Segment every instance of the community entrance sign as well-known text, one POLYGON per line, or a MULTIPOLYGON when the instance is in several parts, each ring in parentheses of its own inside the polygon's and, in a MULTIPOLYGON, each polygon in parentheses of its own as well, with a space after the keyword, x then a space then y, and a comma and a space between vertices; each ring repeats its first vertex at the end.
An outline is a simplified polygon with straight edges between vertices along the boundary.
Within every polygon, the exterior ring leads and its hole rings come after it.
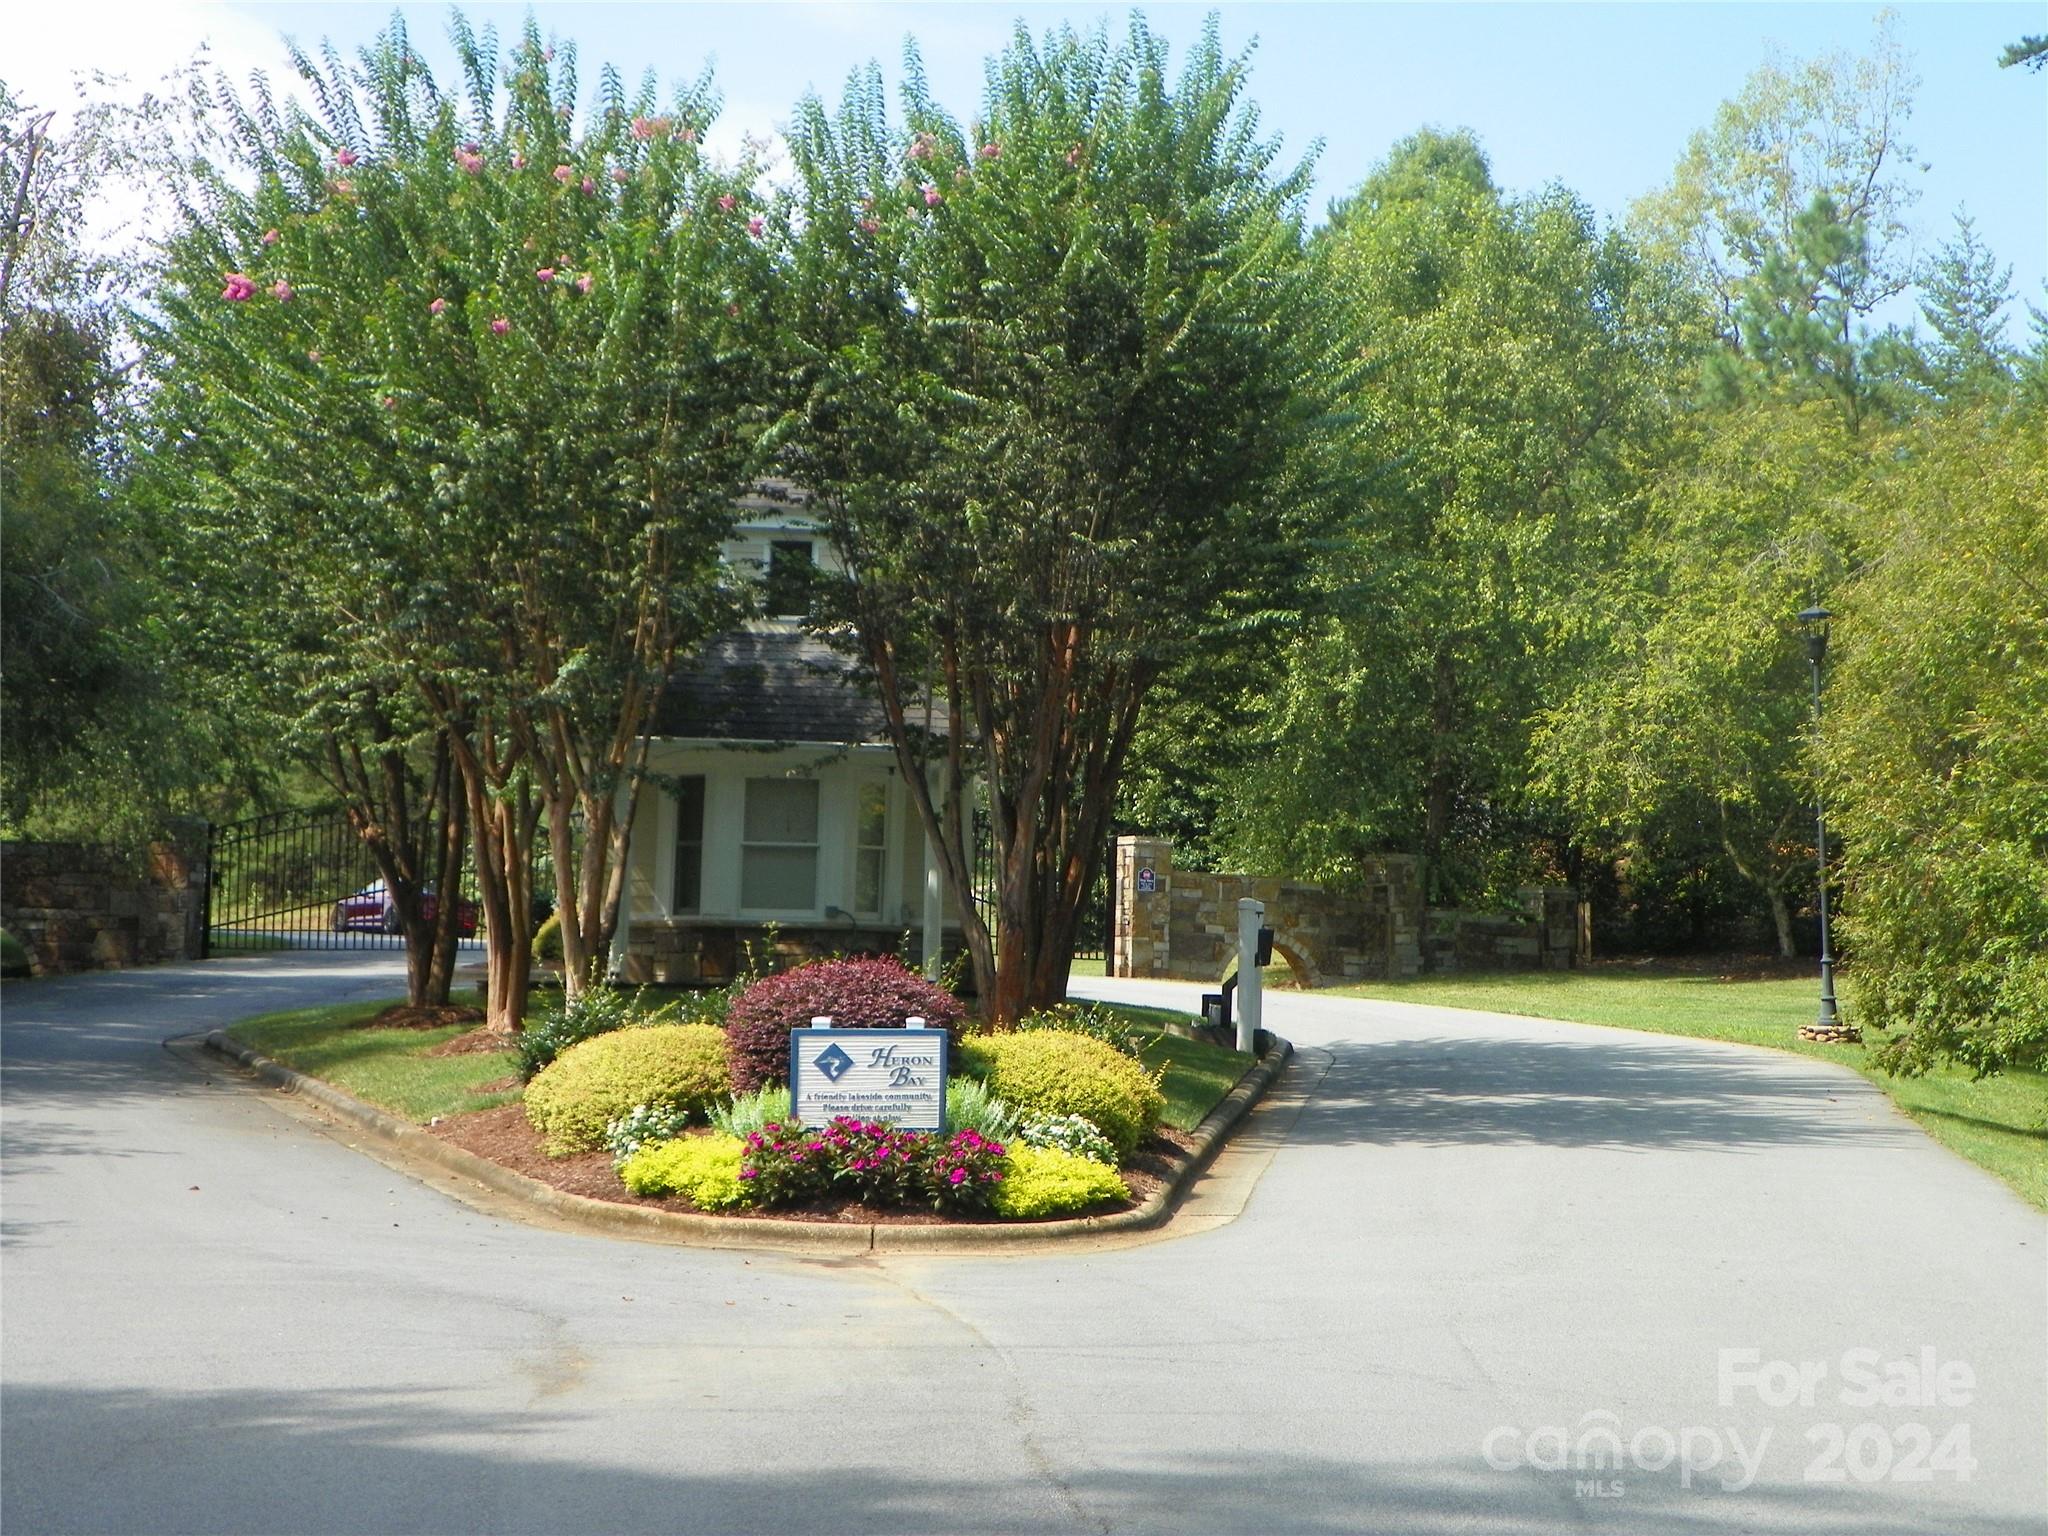
POLYGON ((890 1122, 904 1130, 943 1131, 949 1040, 946 1030, 913 1028, 872 1030, 814 1028, 791 1031, 790 1083, 792 1116, 806 1125, 820 1125, 836 1116, 890 1122))

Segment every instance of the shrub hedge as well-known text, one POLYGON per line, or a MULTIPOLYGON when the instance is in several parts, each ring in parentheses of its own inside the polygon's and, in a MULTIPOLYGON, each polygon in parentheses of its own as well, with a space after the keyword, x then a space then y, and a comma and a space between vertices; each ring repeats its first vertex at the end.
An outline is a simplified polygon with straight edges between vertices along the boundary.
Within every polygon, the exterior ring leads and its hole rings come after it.
POLYGON ((739 1176, 745 1145, 736 1137, 713 1133, 647 1144, 631 1155, 620 1167, 620 1178, 633 1193, 644 1195, 682 1195, 704 1211, 722 1211, 747 1204, 748 1193, 739 1176))
POLYGON ((1002 1180, 994 1186, 991 1208, 996 1215, 1014 1219, 1029 1219, 1071 1215, 1131 1198, 1129 1189, 1113 1168, 1059 1148, 1012 1144, 1008 1151, 1002 1180))
POLYGON ((1113 1047, 1085 1036, 1055 1029, 976 1037, 962 1055, 967 1070, 983 1077, 994 1094, 1023 1116, 1079 1115, 1097 1127, 1116 1149, 1119 1161, 1126 1160, 1158 1123, 1165 1100, 1155 1079, 1113 1047))
POLYGON ((902 1027, 910 1017, 922 1017, 930 1027, 957 1032, 964 1017, 964 1007, 950 994, 909 971, 892 957, 858 957, 812 963, 755 981, 733 1000, 727 1016, 728 1061, 734 1092, 744 1094, 788 1080, 789 1030, 807 1026, 814 1017, 829 1016, 842 1028, 902 1027))
POLYGON ((703 1116, 729 1093, 724 1036, 709 1025, 665 1025, 616 1030, 570 1047, 529 1082, 524 1097, 527 1118, 540 1133, 548 1156, 562 1156, 603 1145, 607 1123, 644 1104, 675 1104, 703 1116))

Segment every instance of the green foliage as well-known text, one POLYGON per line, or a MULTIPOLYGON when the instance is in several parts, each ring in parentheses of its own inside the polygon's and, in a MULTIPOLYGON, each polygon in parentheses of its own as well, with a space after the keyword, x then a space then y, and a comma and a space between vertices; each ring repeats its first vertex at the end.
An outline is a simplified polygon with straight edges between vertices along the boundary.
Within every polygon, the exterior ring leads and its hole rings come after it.
POLYGON ((1473 140, 1425 133, 1402 143, 1338 211, 1317 245, 1321 278, 1364 370, 1345 398, 1365 427, 1349 453, 1343 536, 1317 551, 1318 602, 1276 666, 1239 793, 1222 809, 1217 842, 1231 866, 1340 884, 1359 879, 1366 859, 1389 850, 1423 854, 1434 899, 1480 899, 1540 872, 1497 852, 1534 841, 1526 762, 1529 715, 1577 666, 1579 602, 1590 573, 1615 559, 1636 516, 1645 460, 1668 425, 1669 380, 1685 368, 1695 338, 1693 302, 1622 236, 1598 229, 1589 210, 1559 189, 1513 200, 1493 186, 1473 140))
POLYGON ((572 996, 554 994, 517 1038, 522 1081, 531 1079, 573 1045, 611 1031, 633 1025, 676 1022, 677 1005, 672 1002, 650 1010, 645 1003, 645 990, 629 995, 621 989, 599 985, 572 996))
POLYGON ((32 970, 32 961, 27 949, 12 934, 0 928, 0 975, 12 977, 29 975, 32 970))
POLYGON ((660 1025, 644 1028, 618 1029, 572 1046, 530 1081, 524 1095, 527 1118, 541 1135, 548 1156, 564 1156, 603 1144, 607 1123, 644 1104, 676 1105, 702 1116, 728 1096, 723 1034, 713 1027, 701 1025, 660 1025))
MULTIPOLYGON (((247 653, 310 733, 396 697, 448 734, 473 806, 479 887, 495 969, 524 971, 531 845, 544 821, 551 847, 570 990, 586 981, 617 920, 609 870, 623 851, 655 698, 677 651, 732 615, 716 552, 749 477, 773 360, 769 254, 755 234, 751 166, 714 167, 699 148, 716 102, 706 78, 661 105, 651 76, 631 95, 613 81, 587 119, 577 119, 574 50, 545 48, 532 22, 506 61, 458 15, 451 26, 466 86, 450 93, 433 80, 399 20, 357 59, 293 57, 318 114, 277 101, 259 76, 243 100, 221 81, 208 103, 229 150, 203 169, 142 336, 160 384, 152 400, 150 471, 184 516, 195 551, 194 623, 247 653)), ((521 990, 493 985, 494 1023, 514 1026, 521 990)))
POLYGON ((1810 877, 1813 827, 1809 781, 1801 757, 1811 711, 1805 656, 1794 615, 1834 589, 1868 546, 1863 505, 1872 447, 1847 435, 1831 405, 1759 403, 1700 421, 1700 434, 1656 487, 1647 526, 1633 547, 1587 596, 1587 632, 1598 641, 1575 685, 1541 719, 1535 744, 1541 785, 1578 820, 1586 840, 1625 850, 1646 830, 1685 818, 1704 825, 1734 870, 1761 895, 1773 914, 1782 954, 1792 954, 1791 893, 1810 877))
MULTIPOLYGON (((1277 491, 1334 372, 1300 249, 1306 166, 1283 172, 1245 97, 1246 61, 1225 56, 1212 26, 1173 76, 1164 42, 1135 17, 1122 40, 1063 28, 1036 42, 1024 30, 988 65, 981 121, 964 128, 932 101, 913 53, 901 128, 889 122, 877 73, 856 77, 836 115, 813 99, 800 105, 790 145, 799 183, 791 281, 800 402, 785 435, 791 471, 813 490, 850 575, 819 598, 825 617, 845 619, 887 702, 904 710, 891 729, 906 756, 927 752, 916 721, 928 680, 951 727, 936 805, 920 773, 905 776, 937 847, 959 847, 937 824, 963 805, 972 736, 1001 869, 998 957, 987 926, 965 901, 967 940, 982 1004, 1003 1019, 1060 996, 1080 903, 1133 734, 1150 691, 1168 669, 1263 616, 1299 573, 1289 543, 1320 509, 1277 491)), ((944 851, 950 889, 966 892, 966 867, 944 851)))
POLYGON ((726 1211, 748 1204, 747 1187, 738 1179, 745 1143, 731 1135, 715 1133, 656 1142, 635 1150, 619 1167, 620 1177, 630 1191, 643 1196, 681 1195, 706 1212, 726 1211))
POLYGON ((562 949, 560 916, 558 911, 551 913, 535 932, 533 943, 533 957, 536 961, 559 966, 563 958, 562 949))
POLYGON ((770 1084, 749 1093, 736 1096, 729 1103, 711 1108, 709 1119, 714 1128, 723 1133, 741 1138, 760 1131, 770 1124, 779 1124, 791 1119, 790 1095, 787 1086, 770 1084))
POLYGON ((1981 1073, 2048 1062, 2048 518, 2048 459, 2042 452, 2044 417, 2031 412, 1957 414, 1931 423, 1905 446, 1905 461, 1885 489, 1886 549, 1841 599, 1841 663, 1828 692, 1825 750, 1828 799, 1845 848, 1842 936, 1854 1018, 1866 1028, 1891 1032, 1879 1057, 1894 1069, 1916 1071, 1951 1058, 1981 1073))
POLYGON ((1035 1115, 1026 1120, 1016 1132, 1016 1138, 1031 1148, 1053 1148, 1114 1167, 1118 1161, 1115 1147, 1092 1122, 1078 1115, 1035 1115))
POLYGON ((974 1077, 954 1075, 947 1084, 946 1125, 951 1132, 971 1129, 991 1141, 1006 1142, 1017 1129, 1017 1114, 990 1090, 986 1083, 974 1077))
POLYGON ((1108 1003, 1069 1000, 1035 1010, 1018 1020, 1016 1026, 1017 1031, 1059 1030, 1097 1040, 1134 1060, 1139 1056, 1149 1033, 1135 1016, 1108 1003))
POLYGON ((1115 1147, 1120 1161, 1127 1158, 1159 1123, 1165 1100, 1155 1079, 1117 1050, 1087 1036, 1052 1030, 977 1036, 964 1050, 966 1070, 984 1078, 990 1090, 1023 1115, 1079 1115, 1094 1124, 1115 1147))
POLYGON ((1012 1145, 1005 1162, 1004 1177, 995 1192, 992 1207, 996 1214, 1010 1219, 1025 1220, 1075 1215, 1105 1205, 1129 1201, 1130 1191, 1113 1167, 1056 1146, 1012 1145))

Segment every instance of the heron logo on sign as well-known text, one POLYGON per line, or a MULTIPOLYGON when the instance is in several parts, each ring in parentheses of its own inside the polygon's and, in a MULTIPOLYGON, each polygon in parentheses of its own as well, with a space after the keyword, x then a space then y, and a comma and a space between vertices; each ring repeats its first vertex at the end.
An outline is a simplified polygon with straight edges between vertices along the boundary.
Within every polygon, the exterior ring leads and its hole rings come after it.
POLYGON ((852 1059, 835 1043, 816 1057, 811 1064, 830 1082, 837 1083, 854 1064, 852 1059))

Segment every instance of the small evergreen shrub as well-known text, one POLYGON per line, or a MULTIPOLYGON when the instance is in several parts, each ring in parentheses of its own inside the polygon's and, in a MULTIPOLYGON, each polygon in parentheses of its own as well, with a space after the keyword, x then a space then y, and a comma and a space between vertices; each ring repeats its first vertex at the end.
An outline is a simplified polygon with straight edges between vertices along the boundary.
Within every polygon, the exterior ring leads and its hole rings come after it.
POLYGON ((807 1027, 814 1017, 830 1016, 840 1028, 902 1027, 910 1017, 922 1017, 928 1026, 958 1032, 965 1010, 955 997, 905 969, 894 957, 859 957, 817 962, 753 981, 732 1001, 727 1018, 729 1065, 735 1093, 749 1093, 765 1085, 787 1083, 790 1029, 807 1027))
POLYGON ((665 1104, 639 1104, 622 1116, 608 1121, 603 1139, 616 1168, 645 1145, 674 1139, 683 1135, 689 1127, 691 1112, 685 1105, 665 1104))
POLYGON ((1078 1115, 1094 1124, 1115 1148, 1121 1163, 1157 1125, 1165 1102, 1156 1080, 1127 1057, 1097 1040, 1057 1029, 979 1036, 963 1056, 971 1071, 978 1068, 990 1090, 1023 1115, 1078 1115))
POLYGON ((748 1190, 739 1177, 744 1146, 739 1139, 719 1134, 689 1136, 649 1144, 635 1151, 620 1167, 620 1176, 627 1188, 640 1195, 681 1195, 706 1212, 730 1210, 748 1204, 748 1190))
POLYGON ((1026 1119, 1016 1132, 1016 1139, 1031 1147, 1059 1149, 1113 1167, 1119 1162, 1115 1147, 1094 1124, 1080 1115, 1038 1115, 1026 1119))
POLYGON ((649 1025, 672 1022, 675 1004, 651 1008, 644 1002, 644 988, 631 994, 604 984, 585 987, 574 999, 558 995, 545 1004, 519 1034, 520 1076, 528 1081, 573 1045, 630 1025, 649 1025))
POLYGON ((564 1156, 601 1145, 609 1122, 642 1105, 674 1105, 702 1116, 728 1096, 723 1035, 706 1025, 661 1025, 643 1028, 617 1029, 571 1046, 529 1082, 524 1097, 528 1120, 541 1133, 548 1156, 564 1156))
POLYGON ((1139 1059, 1146 1037, 1145 1030, 1128 1015, 1108 1004, 1068 1000, 1042 1008, 1024 1016, 1016 1024, 1017 1031, 1056 1030, 1083 1035, 1100 1041, 1134 1060, 1139 1059))
POLYGON ((742 1138, 759 1131, 771 1124, 788 1121, 792 1117, 788 1087, 771 1085, 737 1097, 709 1112, 710 1123, 720 1132, 742 1138))
POLYGON ((1021 1220, 1068 1216, 1130 1199, 1130 1190, 1112 1167, 1058 1148, 1021 1144, 1010 1147, 1003 1178, 993 1189, 991 1208, 998 1216, 1021 1220))
POLYGON ((1018 1118, 1016 1113, 992 1093, 984 1081, 970 1076, 954 1075, 949 1082, 947 1090, 946 1123, 950 1132, 970 1129, 991 1140, 1006 1141, 1016 1133, 1018 1118))
POLYGON ((532 942, 532 956, 538 962, 555 965, 563 964, 563 943, 559 910, 550 913, 535 932, 532 942))

